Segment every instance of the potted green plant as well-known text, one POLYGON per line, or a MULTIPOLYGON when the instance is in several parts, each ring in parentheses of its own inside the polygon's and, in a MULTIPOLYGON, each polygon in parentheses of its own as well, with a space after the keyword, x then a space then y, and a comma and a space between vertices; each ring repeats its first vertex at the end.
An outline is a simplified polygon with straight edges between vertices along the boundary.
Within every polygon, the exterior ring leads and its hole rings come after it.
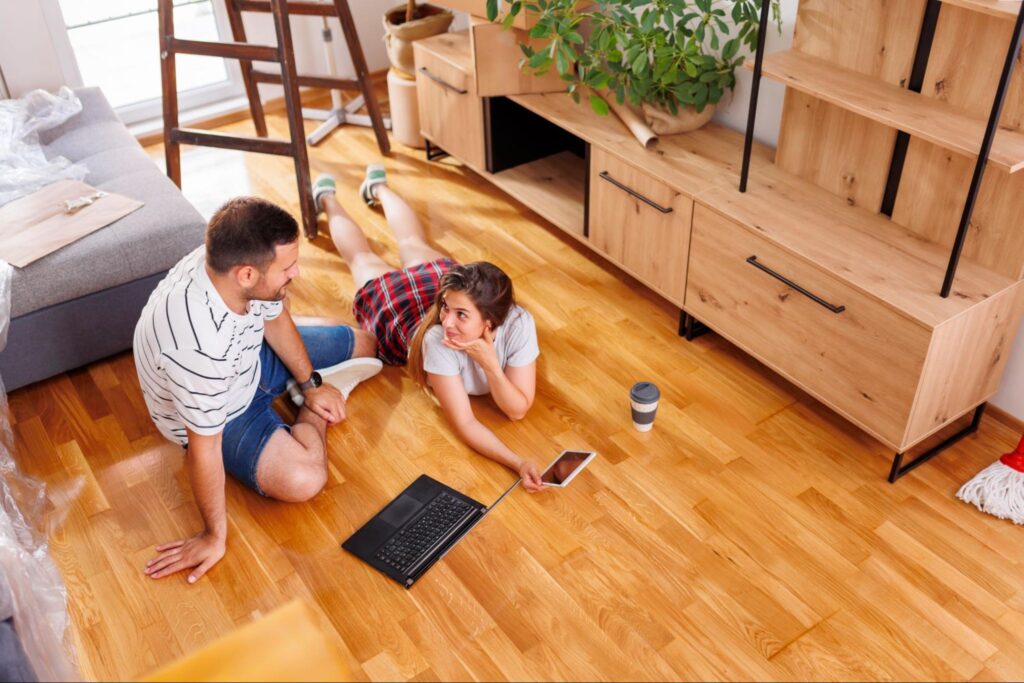
POLYGON ((736 85, 735 71, 743 63, 744 55, 756 49, 761 2, 771 2, 772 18, 781 33, 780 0, 594 0, 487 0, 487 17, 494 22, 502 8, 506 13, 503 22, 508 27, 524 8, 537 15, 529 35, 542 43, 538 46, 521 45, 524 55, 521 65, 540 75, 553 68, 567 82, 570 95, 578 102, 585 87, 590 90, 590 106, 599 114, 608 114, 608 102, 596 92, 641 109, 655 133, 672 133, 695 128, 711 119, 715 105, 736 85))

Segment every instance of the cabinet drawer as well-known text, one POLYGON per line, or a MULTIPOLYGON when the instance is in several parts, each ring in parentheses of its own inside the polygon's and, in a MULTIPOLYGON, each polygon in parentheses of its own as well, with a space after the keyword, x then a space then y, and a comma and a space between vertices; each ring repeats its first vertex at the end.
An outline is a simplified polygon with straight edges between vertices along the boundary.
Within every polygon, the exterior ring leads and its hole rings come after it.
POLYGON ((455 157, 477 169, 484 168, 484 133, 482 100, 477 96, 471 68, 469 37, 467 32, 453 32, 414 42, 418 106, 422 135, 455 157))
POLYGON ((596 146, 591 146, 590 181, 589 241, 592 246, 671 301, 681 306, 684 298, 690 235, 690 223, 693 205, 692 200, 652 177, 619 160, 596 146))
POLYGON ((524 57, 519 43, 539 45, 539 41, 530 38, 527 31, 515 28, 505 29, 499 24, 476 18, 471 18, 470 33, 474 75, 477 94, 482 97, 566 91, 568 85, 558 75, 554 68, 541 77, 519 67, 519 62, 524 57))
POLYGON ((685 305, 687 311, 742 348, 895 449, 901 446, 932 332, 851 286, 699 204, 695 209, 685 305))

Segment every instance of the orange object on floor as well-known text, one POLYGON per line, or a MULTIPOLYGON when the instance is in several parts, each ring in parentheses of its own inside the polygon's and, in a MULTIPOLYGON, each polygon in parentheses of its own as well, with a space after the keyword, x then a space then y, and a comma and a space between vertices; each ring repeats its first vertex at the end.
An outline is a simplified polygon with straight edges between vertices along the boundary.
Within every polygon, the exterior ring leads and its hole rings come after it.
POLYGON ((141 679, 147 682, 175 681, 354 681, 352 673, 336 643, 327 636, 320 625, 320 617, 307 603, 295 600, 266 616, 235 631, 190 655, 141 679))

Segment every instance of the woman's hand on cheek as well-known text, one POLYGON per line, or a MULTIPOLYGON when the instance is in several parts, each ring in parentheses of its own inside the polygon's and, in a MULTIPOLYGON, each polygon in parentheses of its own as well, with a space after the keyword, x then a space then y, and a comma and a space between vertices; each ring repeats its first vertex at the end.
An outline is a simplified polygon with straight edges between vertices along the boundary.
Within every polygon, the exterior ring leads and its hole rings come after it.
POLYGON ((498 363, 497 354, 493 342, 494 336, 490 328, 485 328, 481 337, 470 342, 464 343, 444 337, 442 342, 445 346, 451 349, 465 352, 475 362, 482 367, 486 368, 490 365, 497 367, 498 363))

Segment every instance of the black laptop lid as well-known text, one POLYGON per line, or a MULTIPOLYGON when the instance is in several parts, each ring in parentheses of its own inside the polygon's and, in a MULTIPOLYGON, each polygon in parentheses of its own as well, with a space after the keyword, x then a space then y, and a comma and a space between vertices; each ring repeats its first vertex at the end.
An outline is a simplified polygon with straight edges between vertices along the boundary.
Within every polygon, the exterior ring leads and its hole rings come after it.
MULTIPOLYGON (((380 571, 391 578, 408 587, 432 565, 436 559, 429 562, 413 578, 377 560, 375 556, 378 550, 404 525, 417 516, 435 497, 444 492, 460 499, 476 508, 480 513, 486 506, 426 475, 421 475, 408 487, 342 544, 342 548, 380 571)), ((447 552, 447 548, 440 548, 436 554, 438 558, 447 552)))

